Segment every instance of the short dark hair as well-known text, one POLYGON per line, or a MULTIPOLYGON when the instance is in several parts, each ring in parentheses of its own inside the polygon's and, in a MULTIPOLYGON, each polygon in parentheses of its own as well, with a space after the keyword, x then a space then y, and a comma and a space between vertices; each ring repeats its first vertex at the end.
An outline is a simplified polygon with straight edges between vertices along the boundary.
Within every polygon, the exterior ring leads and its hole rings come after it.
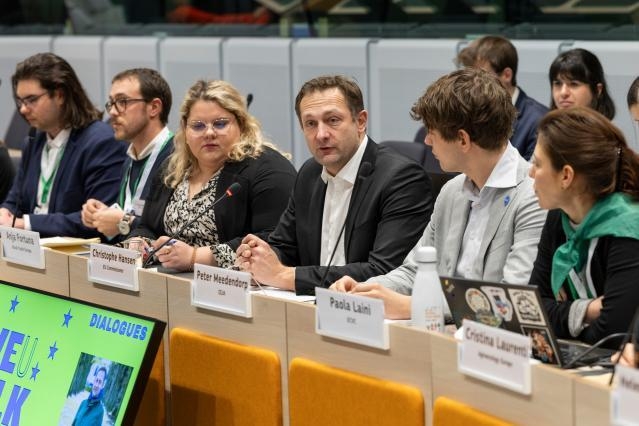
POLYGON ((502 73, 506 67, 512 70, 511 85, 517 86, 516 76, 518 68, 518 56, 517 51, 513 44, 505 37, 493 35, 489 35, 477 39, 473 41, 466 47, 459 52, 456 61, 458 65, 469 66, 476 66, 478 61, 487 61, 493 70, 498 74, 502 73))
POLYGON ((427 88, 426 92, 416 101, 411 110, 411 117, 416 120, 422 120, 426 128, 439 131, 444 139, 450 141, 457 137, 459 130, 465 130, 469 135, 471 140, 482 148, 488 150, 496 150, 505 146, 513 130, 513 124, 516 118, 516 110, 512 103, 511 97, 495 75, 477 68, 470 67, 452 72, 440 78, 427 88))
POLYGON ((148 68, 134 68, 126 70, 120 72, 113 77, 112 83, 128 78, 136 78, 139 83, 141 95, 147 102, 157 98, 162 102, 162 110, 160 117, 162 124, 167 125, 172 103, 172 95, 171 90, 167 82, 158 71, 148 68))
POLYGON ((105 372, 104 373, 104 377, 105 381, 108 375, 108 372, 106 368, 107 367, 102 366, 98 368, 97 368, 94 374, 94 377, 97 377, 97 374, 101 371, 105 372))
POLYGON ((637 77, 633 82, 630 87, 627 94, 627 103, 629 108, 635 105, 639 104, 639 77, 637 77))
MULTIPOLYGON (((570 79, 582 82, 589 86, 592 94, 592 103, 590 107, 601 113, 609 119, 613 119, 615 115, 615 108, 613 100, 608 93, 603 68, 599 60, 596 55, 585 49, 578 48, 569 50, 558 55, 552 63, 549 70, 549 80, 551 87, 553 83, 558 77, 563 75, 570 79), (601 93, 598 93, 597 87, 598 83, 602 85, 601 93)), ((551 94, 550 110, 557 109, 557 107, 551 94)))
POLYGON ((18 82, 31 79, 38 80, 43 88, 47 91, 50 97, 57 89, 63 94, 64 100, 61 120, 63 125, 76 129, 84 128, 102 117, 102 112, 93 105, 73 69, 66 60, 52 53, 39 53, 29 57, 17 64, 15 72, 12 77, 13 94, 15 98, 18 82))
POLYGON ((301 124, 300 108, 300 104, 303 98, 311 93, 323 91, 336 88, 342 93, 353 118, 354 121, 358 114, 364 110, 364 105, 363 96, 360 88, 354 80, 341 75, 327 75, 314 78, 304 83, 296 97, 295 104, 295 109, 298 119, 301 124))

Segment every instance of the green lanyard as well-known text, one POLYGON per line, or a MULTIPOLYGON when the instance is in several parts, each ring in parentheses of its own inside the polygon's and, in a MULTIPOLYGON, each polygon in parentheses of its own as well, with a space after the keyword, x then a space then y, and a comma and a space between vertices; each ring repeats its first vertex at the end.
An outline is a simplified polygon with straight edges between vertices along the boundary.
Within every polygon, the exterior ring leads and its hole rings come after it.
MULTIPOLYGON (((40 201, 41 205, 44 205, 48 203, 50 193, 52 185, 58 169, 66 145, 61 147, 58 153, 55 164, 54 168, 49 177, 45 178, 41 172, 40 181, 42 185, 42 195, 40 201)), ((47 144, 46 149, 48 157, 49 147, 47 144)))
MULTIPOLYGON (((145 170, 150 158, 151 169, 157 158, 168 142, 173 137, 173 133, 169 131, 167 137, 161 145, 156 145, 151 153, 145 160, 135 182, 134 182, 130 192, 131 202, 132 204, 134 199, 141 198, 141 190, 138 194, 137 190, 141 180, 144 176, 145 185, 149 176, 150 170, 145 170)), ((125 207, 127 195, 126 191, 129 181, 133 164, 133 159, 129 165, 128 169, 121 184, 118 200, 120 207, 124 209, 125 207)))

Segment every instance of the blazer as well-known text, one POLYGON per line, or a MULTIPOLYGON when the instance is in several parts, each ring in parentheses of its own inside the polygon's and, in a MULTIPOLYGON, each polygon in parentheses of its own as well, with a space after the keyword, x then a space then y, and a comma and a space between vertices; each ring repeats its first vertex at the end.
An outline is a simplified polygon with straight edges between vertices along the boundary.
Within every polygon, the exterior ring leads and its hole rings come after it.
MULTIPOLYGON (((239 162, 227 162, 221 171, 216 189, 215 199, 219 199, 233 182, 238 182, 242 188, 230 198, 217 204, 214 208, 218 234, 218 240, 236 250, 244 236, 250 232, 267 241, 270 232, 275 228, 290 195, 296 173, 291 163, 278 152, 270 148, 266 148, 262 155, 256 158, 247 158, 239 162)), ((154 239, 167 234, 164 227, 164 213, 175 189, 166 186, 163 181, 167 171, 168 161, 165 161, 160 172, 155 175, 150 192, 147 197, 141 220, 132 232, 130 236, 141 236, 154 239)))
POLYGON ((32 230, 40 233, 41 237, 61 236, 86 237, 100 236, 97 230, 85 227, 81 221, 82 205, 91 197, 110 204, 116 201, 119 189, 121 168, 126 156, 126 143, 115 140, 112 129, 109 125, 101 121, 95 121, 85 128, 72 130, 66 145, 51 189, 48 214, 32 214, 36 206, 38 185, 42 152, 46 142, 46 134, 38 131, 32 140, 29 136, 22 153, 22 160, 12 187, 2 206, 17 214, 19 218, 28 213, 32 230))
MULTIPOLYGON (((493 202, 490 208, 490 217, 482 241, 479 253, 473 267, 473 274, 482 280, 497 282, 501 281, 513 284, 528 284, 546 214, 539 206, 533 188, 533 181, 528 175, 529 163, 520 157, 517 172, 517 185, 510 188, 499 188, 495 200, 504 200, 509 196, 509 203, 493 202)), ((436 201, 431 221, 427 226, 422 237, 400 267, 385 275, 371 278, 367 281, 376 282, 403 294, 411 294, 417 266, 414 256, 418 248, 424 246, 432 246, 436 248, 438 257, 438 274, 445 276, 455 275, 464 234, 470 210, 471 202, 462 191, 466 176, 462 174, 457 176, 444 185, 436 201)))
MULTIPOLYGON (((537 136, 537 126, 542 117, 548 112, 548 108, 527 95, 520 87, 519 89, 519 95, 515 104, 517 112, 517 117, 513 129, 513 133, 510 140, 511 144, 515 147, 526 160, 530 159, 535 148, 537 136)), ((422 126, 415 135, 414 142, 423 143, 426 135, 426 129, 422 126)), ((433 171, 441 173, 441 169, 434 168, 433 171)))
POLYGON ((530 160, 536 145, 537 135, 537 126, 542 117, 548 112, 548 108, 527 95, 520 87, 519 89, 519 95, 515 104, 517 111, 517 118, 514 125, 513 134, 511 138, 511 143, 520 153, 526 160, 530 160))
MULTIPOLYGON (((599 318, 591 323, 576 337, 580 340, 592 344, 609 334, 627 331, 639 303, 639 287, 636 282, 636 278, 639 274, 639 240, 607 236, 599 238, 589 264, 589 273, 598 296, 603 296, 602 307, 599 318)), ((569 300, 562 302, 557 301, 552 291, 551 282, 552 258, 558 247, 566 241, 559 210, 554 210, 549 212, 540 240, 539 249, 530 281, 534 285, 538 285, 543 304, 557 338, 573 339, 568 326, 570 310, 574 300, 569 300)), ((607 342, 604 346, 618 348, 622 338, 607 342)), ((567 292, 569 298, 572 296, 567 292)))
POLYGON ((325 195, 327 186, 320 177, 323 167, 312 158, 306 161, 299 171, 289 203, 269 241, 284 265, 295 267, 295 289, 298 294, 314 294, 314 286, 327 285, 347 274, 358 280, 389 271, 400 264, 421 234, 432 213, 432 198, 429 178, 418 164, 389 148, 377 145, 369 138, 361 163, 368 162, 373 166, 372 171, 366 178, 358 178, 354 186, 346 218, 344 240, 347 265, 331 266, 325 280, 321 280, 328 268, 320 265, 322 221, 325 195))

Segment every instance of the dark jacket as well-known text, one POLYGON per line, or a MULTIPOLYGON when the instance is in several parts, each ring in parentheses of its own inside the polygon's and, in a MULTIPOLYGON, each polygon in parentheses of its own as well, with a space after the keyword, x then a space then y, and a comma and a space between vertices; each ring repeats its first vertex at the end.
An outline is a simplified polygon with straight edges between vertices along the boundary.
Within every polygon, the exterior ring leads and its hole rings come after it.
POLYGON ((399 266, 418 240, 430 218, 433 207, 430 182, 425 172, 418 164, 387 147, 379 146, 370 139, 360 163, 369 162, 373 166, 371 174, 366 178, 359 178, 355 183, 346 219, 344 238, 347 266, 331 266, 325 283, 320 283, 327 268, 320 265, 322 219, 326 185, 321 178, 322 166, 310 158, 300 169, 289 204, 269 241, 284 265, 295 266, 295 287, 298 294, 313 294, 315 286, 332 283, 346 274, 361 282, 370 277, 383 274, 399 266))

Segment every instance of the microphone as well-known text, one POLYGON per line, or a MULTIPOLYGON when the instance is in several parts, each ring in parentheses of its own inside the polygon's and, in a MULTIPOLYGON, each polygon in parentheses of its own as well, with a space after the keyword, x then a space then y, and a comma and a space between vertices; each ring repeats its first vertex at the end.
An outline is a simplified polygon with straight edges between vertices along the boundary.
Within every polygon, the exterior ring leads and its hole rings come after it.
POLYGON ((254 97, 252 93, 248 93, 246 97, 247 111, 250 106, 251 105, 254 98, 254 97))
POLYGON ((577 355, 566 364, 561 367, 564 369, 570 369, 574 368, 578 366, 587 365, 602 365, 601 360, 602 356, 597 356, 596 354, 589 359, 588 356, 597 350, 602 345, 610 340, 626 336, 629 334, 625 332, 620 332, 608 335, 602 338, 582 352, 577 355))
MULTIPOLYGON (((326 288, 326 279, 336 252, 338 246, 346 225, 346 219, 345 219, 338 236, 332 252, 323 275, 320 281, 320 287, 326 288)), ((357 179, 366 179, 371 174, 373 170, 373 165, 369 162, 363 162, 360 166, 358 173, 357 179)), ((346 243, 343 247, 346 248, 346 243)))
MULTIPOLYGON (((19 213, 22 209, 22 196, 25 186, 26 175, 28 172, 28 168, 30 159, 30 155, 24 155, 25 152, 29 153, 28 147, 33 144, 35 139, 36 133, 36 127, 30 126, 28 133, 28 138, 27 144, 22 151, 23 155, 21 157, 21 167, 24 163, 23 171, 22 182, 20 189, 17 194, 15 211, 14 212, 11 227, 14 228, 17 217, 19 213)), ((36 192, 37 194, 37 187, 36 192)))
MULTIPOLYGON (((204 210, 186 223, 176 232, 172 236, 159 246, 155 249, 149 252, 147 259, 146 259, 141 267, 146 268, 150 264, 153 257, 157 252, 168 244, 181 234, 191 225, 203 215, 206 210, 204 210)), ((229 198, 237 194, 241 189, 241 184, 237 182, 233 182, 225 191, 224 194, 213 203, 210 208, 214 208, 218 203, 227 198, 229 198)))

